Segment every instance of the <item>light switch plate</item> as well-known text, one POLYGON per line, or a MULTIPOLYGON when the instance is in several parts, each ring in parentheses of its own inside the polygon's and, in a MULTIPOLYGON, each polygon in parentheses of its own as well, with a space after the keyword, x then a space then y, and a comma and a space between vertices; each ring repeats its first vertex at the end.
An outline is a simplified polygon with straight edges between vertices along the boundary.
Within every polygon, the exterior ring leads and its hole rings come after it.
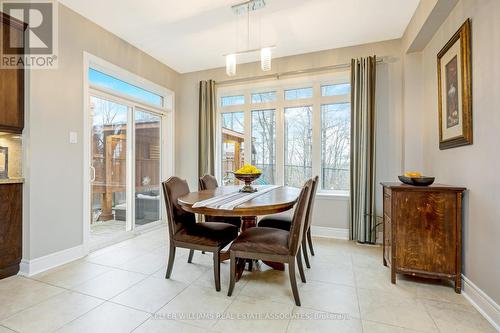
POLYGON ((77 144, 78 142, 78 137, 77 132, 70 132, 69 135, 69 140, 70 144, 77 144))

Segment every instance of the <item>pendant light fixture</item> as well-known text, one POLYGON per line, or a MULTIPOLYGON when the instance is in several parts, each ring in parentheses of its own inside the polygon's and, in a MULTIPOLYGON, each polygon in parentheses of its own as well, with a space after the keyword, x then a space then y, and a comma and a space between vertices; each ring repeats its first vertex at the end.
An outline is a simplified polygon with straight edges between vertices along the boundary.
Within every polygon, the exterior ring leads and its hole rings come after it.
POLYGON ((264 8, 266 4, 264 0, 251 0, 232 6, 231 8, 234 13, 238 16, 247 14, 247 49, 243 51, 233 53, 225 55, 226 65, 226 73, 228 76, 232 76, 236 75, 237 56, 243 54, 253 53, 260 52, 261 66, 262 71, 271 71, 272 54, 271 49, 276 46, 271 46, 263 47, 256 49, 250 49, 250 12, 260 9, 264 8))

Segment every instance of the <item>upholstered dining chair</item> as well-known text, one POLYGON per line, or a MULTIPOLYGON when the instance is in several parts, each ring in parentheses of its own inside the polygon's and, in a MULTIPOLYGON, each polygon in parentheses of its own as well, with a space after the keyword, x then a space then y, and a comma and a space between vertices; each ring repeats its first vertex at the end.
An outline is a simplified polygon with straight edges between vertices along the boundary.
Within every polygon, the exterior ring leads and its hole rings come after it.
POLYGON ((306 182, 300 193, 295 209, 291 226, 290 231, 274 228, 260 227, 250 228, 241 233, 235 241, 230 245, 230 283, 228 292, 228 296, 231 296, 236 282, 236 260, 246 259, 263 260, 288 264, 290 282, 295 302, 297 306, 301 305, 296 281, 295 264, 297 262, 302 281, 305 281, 299 252, 303 237, 308 204, 313 181, 312 179, 306 182))
MULTIPOLYGON (((217 179, 213 176, 206 173, 203 177, 199 178, 199 189, 204 190, 217 189, 218 185, 217 179)), ((241 223, 241 219, 238 217, 231 217, 213 216, 205 215, 204 218, 206 222, 212 222, 212 221, 228 223, 236 226, 240 229, 241 223)))
POLYGON ((162 183, 165 200, 168 221, 169 237, 169 256, 166 276, 167 280, 171 275, 177 247, 189 249, 191 251, 187 262, 191 263, 193 250, 199 250, 213 253, 214 277, 216 290, 220 292, 220 251, 238 236, 238 228, 231 224, 215 222, 200 223, 196 223, 195 215, 182 209, 178 203, 178 198, 189 193, 189 187, 186 181, 176 177, 172 177, 162 183))
MULTIPOLYGON (((314 203, 318 182, 319 177, 317 176, 313 178, 313 182, 308 205, 307 210, 306 220, 304 230, 304 235, 301 246, 305 262, 307 268, 310 268, 310 264, 308 255, 307 251, 306 240, 308 244, 311 254, 311 255, 315 255, 312 241, 311 232, 312 216, 314 205, 314 203)), ((263 217, 259 222, 258 227, 267 227, 276 228, 284 230, 290 230, 292 219, 290 216, 277 214, 263 217)))

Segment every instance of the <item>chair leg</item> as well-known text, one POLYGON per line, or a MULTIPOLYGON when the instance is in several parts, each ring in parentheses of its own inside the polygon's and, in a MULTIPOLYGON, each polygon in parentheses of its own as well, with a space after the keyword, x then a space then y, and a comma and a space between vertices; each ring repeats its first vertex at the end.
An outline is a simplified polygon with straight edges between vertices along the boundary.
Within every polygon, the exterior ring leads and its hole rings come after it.
POLYGON ((214 276, 215 284, 216 291, 220 291, 221 287, 220 278, 220 250, 219 250, 215 252, 213 254, 214 276))
POLYGON ((303 267, 302 260, 301 251, 299 247, 299 249, 296 258, 299 272, 301 279, 302 282, 305 283, 306 283, 306 280, 303 267))
POLYGON ((172 270, 175 257, 176 249, 176 248, 174 245, 170 244, 169 251, 169 256, 167 268, 166 277, 164 278, 168 279, 170 278, 172 270))
POLYGON ((289 258, 289 272, 290 282, 296 306, 301 306, 297 285, 296 279, 295 266, 295 262, 296 258, 292 256, 290 257, 289 258))
POLYGON ((194 254, 194 250, 190 249, 192 250, 189 250, 188 263, 192 263, 192 261, 194 254))
POLYGON ((311 229, 309 228, 307 232, 307 238, 309 246, 310 251, 312 256, 315 256, 315 252, 314 251, 312 242, 311 229))
POLYGON ((306 266, 309 270, 310 267, 310 264, 308 256, 307 249, 306 239, 304 238, 302 242, 302 251, 304 258, 306 266))
POLYGON ((231 296, 235 285, 236 279, 236 257, 233 255, 235 254, 230 254, 230 281, 229 285, 228 294, 229 298, 231 296))

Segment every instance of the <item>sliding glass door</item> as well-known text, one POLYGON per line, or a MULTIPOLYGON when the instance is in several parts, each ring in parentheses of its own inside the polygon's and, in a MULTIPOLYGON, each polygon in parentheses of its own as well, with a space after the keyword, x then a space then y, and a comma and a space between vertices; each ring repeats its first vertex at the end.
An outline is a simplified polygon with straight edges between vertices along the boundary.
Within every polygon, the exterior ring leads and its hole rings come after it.
POLYGON ((160 188, 162 173, 162 124, 165 116, 129 101, 99 92, 90 95, 91 121, 91 210, 90 233, 92 245, 97 247, 101 244, 111 243, 121 233, 127 232, 161 220, 161 193, 160 188))
POLYGON ((161 194, 160 190, 161 174, 161 117, 151 112, 138 108, 135 112, 135 206, 135 225, 143 225, 160 220, 161 194))
POLYGON ((129 189, 127 182, 127 145, 129 132, 127 125, 130 108, 129 106, 94 96, 91 96, 90 103, 92 119, 91 136, 91 168, 92 172, 91 185, 91 233, 94 238, 103 240, 113 234, 127 229, 127 193, 129 189))

